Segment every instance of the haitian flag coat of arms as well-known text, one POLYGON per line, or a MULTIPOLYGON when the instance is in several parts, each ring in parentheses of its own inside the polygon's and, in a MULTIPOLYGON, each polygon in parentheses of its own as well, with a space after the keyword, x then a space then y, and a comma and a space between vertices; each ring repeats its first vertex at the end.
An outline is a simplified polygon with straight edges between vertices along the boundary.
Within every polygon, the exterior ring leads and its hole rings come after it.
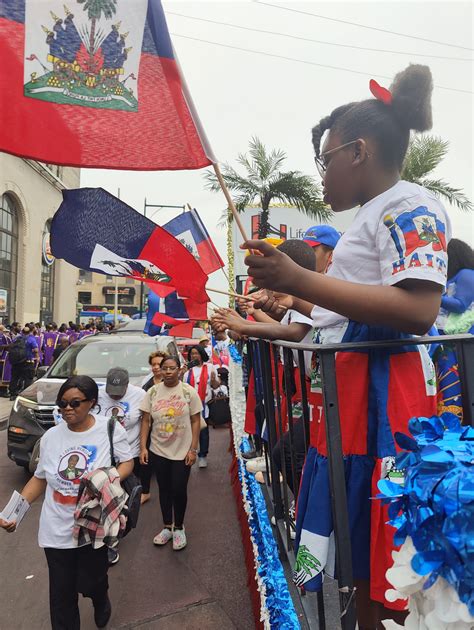
POLYGON ((0 133, 0 150, 49 163, 102 168, 149 170, 197 169, 210 165, 214 160, 174 53, 160 0, 66 0, 66 5, 60 0, 0 0, 0 52, 2 63, 0 82, 0 116, 3 124, 0 133))

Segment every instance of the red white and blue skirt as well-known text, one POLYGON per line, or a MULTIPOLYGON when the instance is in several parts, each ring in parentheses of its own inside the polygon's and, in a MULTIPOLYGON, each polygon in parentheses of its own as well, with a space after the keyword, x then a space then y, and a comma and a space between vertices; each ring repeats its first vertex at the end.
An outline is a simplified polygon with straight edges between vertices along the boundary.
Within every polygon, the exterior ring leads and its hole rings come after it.
MULTIPOLYGON (((436 414, 436 380, 433 366, 425 347, 402 345, 396 348, 337 352, 336 357, 336 374, 349 516, 351 535, 354 579, 370 580, 371 599, 378 601, 391 608, 404 609, 404 601, 388 602, 385 598, 385 592, 390 586, 385 577, 386 570, 392 566, 393 528, 386 524, 388 520, 387 508, 371 498, 378 494, 377 483, 380 478, 390 478, 393 482, 402 474, 394 468, 394 458, 398 450, 394 437, 395 432, 408 432, 408 420, 414 416, 430 416, 436 414)), ((295 549, 297 558, 294 570, 294 582, 309 591, 320 590, 324 571, 334 576, 333 522, 332 518, 325 428, 318 361, 315 354, 311 382, 310 404, 312 413, 310 446, 304 468, 298 498, 295 549)), ((374 327, 346 321, 342 326, 315 330, 314 343, 361 342, 394 339, 405 339, 409 336, 385 327, 374 327)))

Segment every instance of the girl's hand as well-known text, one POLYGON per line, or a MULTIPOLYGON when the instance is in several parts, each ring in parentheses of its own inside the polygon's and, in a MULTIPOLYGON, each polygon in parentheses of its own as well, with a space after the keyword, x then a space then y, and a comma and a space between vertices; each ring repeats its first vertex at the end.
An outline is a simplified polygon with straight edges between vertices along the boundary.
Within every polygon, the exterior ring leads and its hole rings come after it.
POLYGON ((9 533, 13 533, 16 529, 16 521, 11 521, 9 522, 4 520, 0 518, 0 528, 6 529, 5 530, 9 533))
POLYGON ((256 308, 261 309, 262 311, 271 315, 275 315, 277 318, 281 318, 285 314, 287 310, 293 308, 293 297, 289 295, 281 293, 275 293, 271 291, 265 291, 261 296, 259 300, 256 304, 256 308))
POLYGON ((142 449, 140 453, 139 460, 141 465, 148 465, 149 462, 148 461, 149 458, 148 449, 144 448, 146 449, 142 449))
POLYGON ((222 326, 226 329, 230 329, 240 334, 243 332, 243 324, 245 324, 245 320, 236 313, 229 309, 219 309, 219 311, 215 312, 212 320, 212 324, 220 327, 222 326))
POLYGON ((248 273, 253 279, 253 283, 258 287, 266 288, 278 291, 289 292, 295 281, 298 275, 299 266, 295 263, 285 254, 265 241, 259 240, 250 240, 241 245, 241 249, 254 251, 243 260, 248 267, 248 273))
POLYGON ((185 459, 185 463, 187 466, 191 466, 195 463, 197 458, 197 454, 194 451, 190 450, 189 450, 187 454, 185 459))

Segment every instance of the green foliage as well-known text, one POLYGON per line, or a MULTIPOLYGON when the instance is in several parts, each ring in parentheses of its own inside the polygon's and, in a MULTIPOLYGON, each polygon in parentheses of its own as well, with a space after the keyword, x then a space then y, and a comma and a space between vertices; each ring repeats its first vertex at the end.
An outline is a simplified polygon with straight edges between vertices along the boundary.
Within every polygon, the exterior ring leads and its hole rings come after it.
POLYGON ((300 545, 296 559, 294 570, 295 574, 299 574, 303 570, 307 575, 311 575, 312 570, 318 570, 321 566, 320 561, 311 553, 306 545, 300 545))
POLYGON ((428 177, 439 165, 448 152, 449 142, 441 139, 440 137, 423 134, 414 137, 411 141, 404 163, 401 175, 404 180, 418 184, 430 190, 439 197, 443 198, 449 202, 462 210, 469 211, 473 210, 473 205, 461 189, 455 188, 442 179, 433 179, 428 177))
MULTIPOLYGON (((326 221, 331 215, 330 208, 323 203, 319 187, 315 182, 313 178, 298 171, 289 171, 285 172, 281 170, 287 157, 285 151, 274 149, 268 152, 265 146, 256 136, 250 140, 248 154, 239 154, 236 161, 245 171, 244 176, 228 164, 224 164, 222 169, 223 177, 227 187, 233 194, 233 199, 238 212, 242 212, 245 208, 257 203, 263 214, 261 218, 259 238, 264 238, 270 234, 271 230, 267 216, 273 202, 284 203, 296 208, 315 220, 326 221)), ((213 172, 209 171, 205 175, 206 187, 213 192, 220 192, 220 186, 216 176, 213 172)))
POLYGON ((116 6, 117 0, 77 0, 79 4, 84 4, 84 10, 88 10, 88 19, 100 19, 102 13, 104 13, 104 17, 108 19, 112 18, 116 12, 116 6))

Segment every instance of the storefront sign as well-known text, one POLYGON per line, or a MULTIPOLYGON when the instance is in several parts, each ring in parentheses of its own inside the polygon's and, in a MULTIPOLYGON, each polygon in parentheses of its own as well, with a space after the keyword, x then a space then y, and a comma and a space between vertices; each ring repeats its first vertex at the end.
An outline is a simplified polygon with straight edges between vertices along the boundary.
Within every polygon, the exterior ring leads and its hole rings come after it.
POLYGON ((7 312, 8 298, 8 291, 5 289, 0 289, 0 314, 6 314, 7 312))
POLYGON ((43 260, 46 265, 50 266, 54 263, 55 259, 51 252, 50 243, 50 233, 46 231, 43 235, 42 250, 43 260))

